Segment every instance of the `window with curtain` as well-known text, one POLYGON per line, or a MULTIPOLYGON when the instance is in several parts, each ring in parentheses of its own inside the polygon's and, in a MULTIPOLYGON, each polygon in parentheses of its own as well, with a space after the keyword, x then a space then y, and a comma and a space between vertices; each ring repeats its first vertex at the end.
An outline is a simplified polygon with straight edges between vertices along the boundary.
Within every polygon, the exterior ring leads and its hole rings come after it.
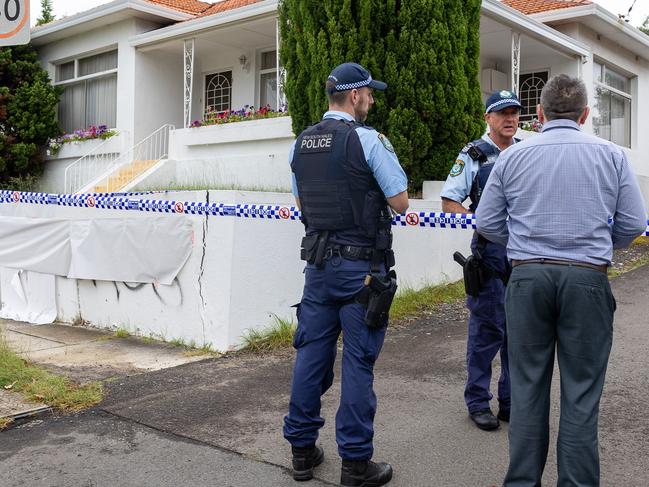
POLYGON ((602 63, 594 62, 595 99, 592 108, 593 131, 596 135, 624 147, 631 147, 631 106, 632 102, 631 89, 631 78, 602 63))
MULTIPOLYGON (((261 58, 259 84, 260 89, 259 96, 259 106, 262 107, 268 105, 274 110, 278 110, 277 103, 277 92, 278 88, 277 83, 278 78, 277 73, 277 55, 276 50, 261 52, 261 58)), ((281 65, 279 69, 280 73, 279 80, 280 78, 280 106, 286 104, 283 86, 284 71, 281 65)))
POLYGON ((91 56, 81 57, 74 60, 61 63, 56 66, 55 83, 63 88, 58 111, 59 122, 63 130, 67 133, 71 133, 79 129, 84 129, 92 125, 105 125, 110 128, 116 127, 117 69, 117 50, 91 56))

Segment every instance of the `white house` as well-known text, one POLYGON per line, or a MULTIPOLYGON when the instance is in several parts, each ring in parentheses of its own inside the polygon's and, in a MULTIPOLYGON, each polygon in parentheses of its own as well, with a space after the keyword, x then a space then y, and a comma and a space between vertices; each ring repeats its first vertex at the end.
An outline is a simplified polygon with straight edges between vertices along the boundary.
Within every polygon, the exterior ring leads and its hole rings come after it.
MULTIPOLYGON (((32 29, 32 39, 42 62, 56 84, 66 86, 59 110, 60 123, 68 133, 97 123, 116 128, 121 135, 96 149, 97 143, 66 144, 61 152, 48 163, 43 189, 58 192, 160 187, 167 184, 278 189, 288 189, 290 179, 285 157, 293 137, 289 117, 189 129, 191 121, 203 119, 208 112, 269 104, 275 109, 282 101, 281 86, 282 71, 278 63, 277 0, 221 0, 211 4, 195 0, 116 0, 108 4, 32 29), (98 177, 112 171, 115 185, 99 184, 98 177), (90 155, 68 169, 66 185, 65 169, 89 151, 90 155), (119 178, 111 167, 122 167, 119 178), (135 152, 128 150, 145 139, 135 152), (142 162, 137 168, 132 165, 133 159, 142 162), (146 138, 164 126, 154 137, 146 138)), ((484 94, 499 89, 512 88, 518 92, 524 105, 522 120, 533 119, 541 88, 550 76, 563 72, 582 77, 589 88, 593 115, 585 129, 627 148, 639 174, 649 175, 649 141, 643 134, 649 131, 649 122, 643 114, 649 113, 649 37, 589 0, 483 0, 481 18, 481 83, 484 94)))

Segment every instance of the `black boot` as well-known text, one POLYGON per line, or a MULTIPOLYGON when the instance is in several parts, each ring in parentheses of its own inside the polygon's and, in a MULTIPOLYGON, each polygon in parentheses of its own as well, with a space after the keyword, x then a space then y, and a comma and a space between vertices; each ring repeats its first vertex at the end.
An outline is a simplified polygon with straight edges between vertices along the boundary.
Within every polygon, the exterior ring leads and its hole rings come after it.
POLYGON ((293 478, 297 481, 305 481, 313 479, 313 468, 321 464, 324 458, 324 453, 322 447, 313 445, 313 446, 304 448, 292 447, 292 454, 293 478))
POLYGON ((341 486, 364 487, 378 487, 387 484, 391 480, 393 472, 391 466, 386 463, 375 463, 371 461, 352 461, 343 459, 341 473, 341 486))

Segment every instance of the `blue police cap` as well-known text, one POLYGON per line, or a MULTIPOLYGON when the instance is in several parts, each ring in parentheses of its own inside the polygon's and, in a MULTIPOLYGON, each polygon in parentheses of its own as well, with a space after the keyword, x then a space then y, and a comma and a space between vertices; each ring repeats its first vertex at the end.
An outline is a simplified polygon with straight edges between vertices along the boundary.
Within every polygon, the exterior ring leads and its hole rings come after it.
POLYGON ((368 87, 379 90, 386 90, 387 84, 381 81, 374 80, 368 71, 360 64, 348 62, 336 66, 328 77, 328 81, 334 83, 335 87, 329 88, 329 93, 344 91, 364 87, 368 87))
POLYGON ((488 99, 486 103, 486 113, 489 113, 499 111, 509 107, 514 107, 523 108, 517 96, 511 91, 504 90, 502 91, 494 92, 488 99))

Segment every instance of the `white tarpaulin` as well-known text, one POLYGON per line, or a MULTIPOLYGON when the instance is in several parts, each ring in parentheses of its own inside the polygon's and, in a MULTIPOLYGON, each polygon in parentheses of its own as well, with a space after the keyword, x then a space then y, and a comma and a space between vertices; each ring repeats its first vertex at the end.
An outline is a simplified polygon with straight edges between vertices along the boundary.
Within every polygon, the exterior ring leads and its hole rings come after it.
POLYGON ((57 318, 57 311, 55 293, 55 276, 51 275, 12 269, 0 269, 0 288, 1 292, 0 307, 0 318, 29 322, 33 324, 50 324, 57 318))
POLYGON ((0 266, 62 276, 70 278, 147 283, 171 284, 191 254, 193 243, 192 225, 188 219, 175 217, 153 216, 145 218, 124 219, 112 218, 78 220, 48 219, 2 216, 0 220, 0 266))

